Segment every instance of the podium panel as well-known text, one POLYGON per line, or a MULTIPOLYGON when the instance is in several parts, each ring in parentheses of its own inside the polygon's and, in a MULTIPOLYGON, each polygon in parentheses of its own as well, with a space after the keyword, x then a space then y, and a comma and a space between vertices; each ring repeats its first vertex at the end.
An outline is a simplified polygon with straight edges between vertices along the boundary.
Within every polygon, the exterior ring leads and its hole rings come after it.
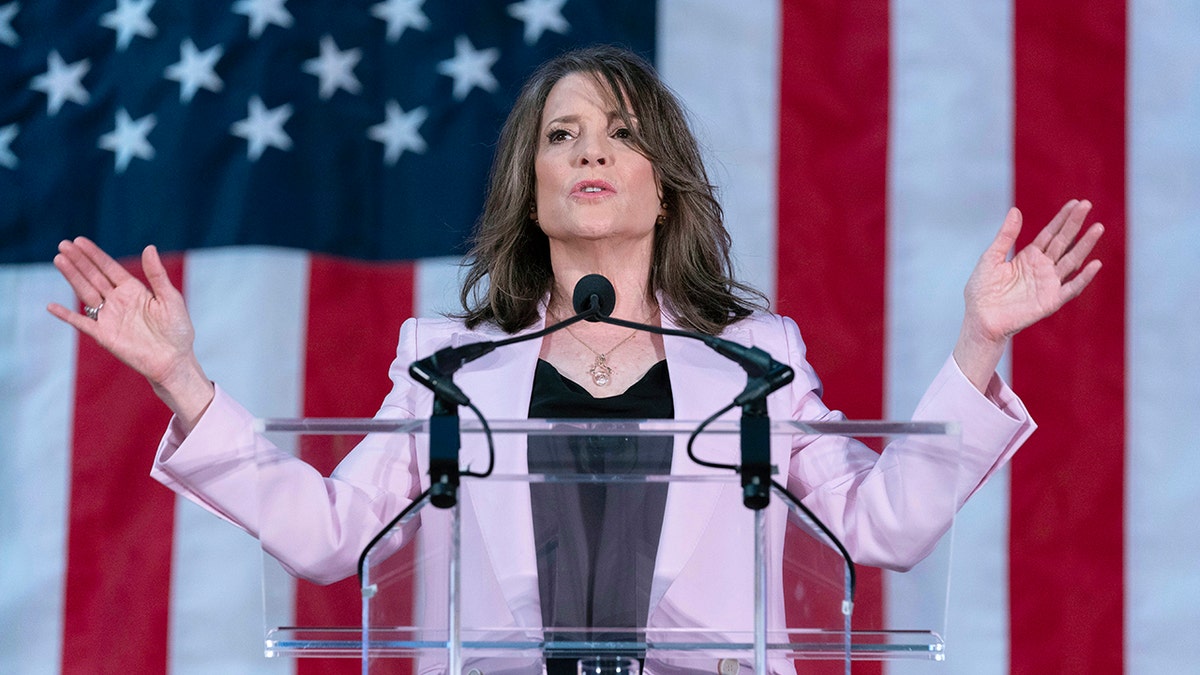
MULTIPOLYGON (((849 563, 828 530, 862 533, 904 527, 907 519, 949 529, 961 497, 954 489, 906 495, 882 513, 861 507, 861 522, 819 523, 803 506, 852 496, 850 485, 825 487, 830 494, 804 495, 804 485, 790 485, 802 500, 796 504, 784 491, 792 448, 818 453, 856 452, 903 438, 905 462, 935 461, 958 446, 952 424, 872 422, 770 423, 772 488, 766 509, 747 509, 738 472, 695 463, 739 465, 740 422, 718 420, 688 445, 697 422, 666 420, 527 420, 491 422, 491 444, 477 421, 461 420, 461 466, 477 473, 492 465, 487 477, 462 476, 453 508, 436 508, 426 496, 413 503, 395 500, 396 521, 381 530, 347 580, 323 588, 294 578, 272 557, 264 555, 265 647, 270 656, 335 656, 362 659, 365 672, 394 672, 399 659, 411 673, 543 673, 592 655, 634 656, 647 674, 731 671, 794 674, 797 661, 911 658, 940 660, 944 652, 949 537, 916 567, 902 574, 849 563), (313 616, 313 605, 341 606, 326 616, 313 616), (881 588, 891 587, 885 611, 879 612, 881 588)), ((281 447, 292 447, 313 466, 332 468, 366 436, 388 453, 411 453, 420 467, 427 466, 429 423, 424 420, 306 420, 261 420, 262 431, 281 447)), ((850 479, 893 481, 902 489, 905 465, 850 479)), ((262 528, 273 527, 271 514, 263 513, 262 528)))

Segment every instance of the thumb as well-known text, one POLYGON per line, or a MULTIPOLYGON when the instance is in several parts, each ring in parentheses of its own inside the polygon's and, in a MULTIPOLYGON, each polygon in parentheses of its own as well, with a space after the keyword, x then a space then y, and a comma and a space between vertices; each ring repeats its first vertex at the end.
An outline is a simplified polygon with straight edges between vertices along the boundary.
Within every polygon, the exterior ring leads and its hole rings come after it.
POLYGON ((151 290, 156 297, 163 297, 179 293, 172 284, 157 249, 154 245, 149 245, 142 252, 142 266, 150 285, 151 290))
POLYGON ((988 248, 986 254, 987 256, 1005 260, 1014 247, 1022 227, 1023 217, 1018 208, 1012 207, 1008 212, 995 238, 988 248))

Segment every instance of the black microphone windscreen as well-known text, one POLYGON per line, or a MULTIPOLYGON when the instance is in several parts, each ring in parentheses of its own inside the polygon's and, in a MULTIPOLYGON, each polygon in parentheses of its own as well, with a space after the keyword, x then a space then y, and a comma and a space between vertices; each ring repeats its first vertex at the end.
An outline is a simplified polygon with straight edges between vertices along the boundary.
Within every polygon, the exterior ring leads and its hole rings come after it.
POLYGON ((615 306, 615 289, 607 278, 598 274, 589 274, 580 279, 573 292, 573 307, 576 313, 582 313, 591 309, 594 297, 600 315, 606 317, 610 316, 615 306))

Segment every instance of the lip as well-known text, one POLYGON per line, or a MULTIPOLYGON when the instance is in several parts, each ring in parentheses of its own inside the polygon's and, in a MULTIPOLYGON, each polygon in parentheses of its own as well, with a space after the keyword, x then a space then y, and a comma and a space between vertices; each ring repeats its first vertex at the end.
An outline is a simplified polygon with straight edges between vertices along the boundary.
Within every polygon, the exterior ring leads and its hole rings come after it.
POLYGON ((573 186, 571 193, 573 197, 588 199, 597 198, 616 193, 615 188, 607 182, 602 180, 587 180, 579 182, 573 186), (588 188, 600 188, 600 192, 584 192, 588 188))

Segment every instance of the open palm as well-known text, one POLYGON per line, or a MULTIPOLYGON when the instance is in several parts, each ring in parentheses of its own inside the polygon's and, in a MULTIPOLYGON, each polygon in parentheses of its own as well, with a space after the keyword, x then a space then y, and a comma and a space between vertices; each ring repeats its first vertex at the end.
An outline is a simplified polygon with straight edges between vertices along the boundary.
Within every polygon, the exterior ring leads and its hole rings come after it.
POLYGON ((1097 223, 1077 238, 1091 206, 1090 202, 1073 200, 1066 203, 1030 244, 1008 258, 1022 227, 1022 214, 1015 208, 1010 210, 996 238, 982 256, 967 283, 965 291, 966 320, 983 340, 1002 341, 1054 312, 1082 292, 1101 268, 1100 260, 1085 261, 1103 232, 1103 226, 1097 223))
POLYGON ((172 285, 156 249, 151 245, 142 252, 142 263, 149 286, 143 283, 87 238, 80 237, 62 243, 53 262, 83 304, 97 309, 94 319, 58 304, 51 304, 47 310, 91 338, 121 361, 148 379, 156 392, 188 426, 201 414, 212 397, 212 386, 204 374, 193 352, 194 330, 181 293, 172 285))

